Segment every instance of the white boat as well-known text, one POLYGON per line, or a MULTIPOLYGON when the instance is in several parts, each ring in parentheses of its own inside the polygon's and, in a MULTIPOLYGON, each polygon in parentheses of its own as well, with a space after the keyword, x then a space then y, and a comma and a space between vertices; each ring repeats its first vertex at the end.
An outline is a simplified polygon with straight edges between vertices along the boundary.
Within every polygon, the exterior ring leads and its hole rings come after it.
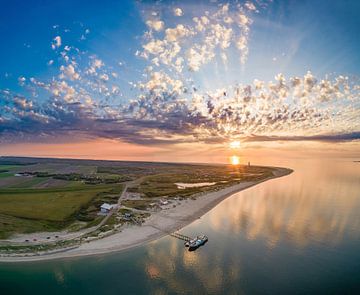
POLYGON ((188 242, 185 243, 185 246, 189 248, 189 251, 193 251, 197 249, 199 247, 203 245, 208 241, 208 237, 204 235, 199 235, 201 236, 197 236, 197 238, 193 239, 188 242))

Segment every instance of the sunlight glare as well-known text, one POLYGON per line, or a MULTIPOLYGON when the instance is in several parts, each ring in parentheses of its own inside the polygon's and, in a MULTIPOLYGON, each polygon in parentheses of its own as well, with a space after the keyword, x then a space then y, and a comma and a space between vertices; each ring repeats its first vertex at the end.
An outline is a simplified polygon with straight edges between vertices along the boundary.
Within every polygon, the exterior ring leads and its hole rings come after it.
POLYGON ((237 156, 234 155, 230 157, 230 161, 232 165, 239 165, 240 161, 240 158, 237 156))

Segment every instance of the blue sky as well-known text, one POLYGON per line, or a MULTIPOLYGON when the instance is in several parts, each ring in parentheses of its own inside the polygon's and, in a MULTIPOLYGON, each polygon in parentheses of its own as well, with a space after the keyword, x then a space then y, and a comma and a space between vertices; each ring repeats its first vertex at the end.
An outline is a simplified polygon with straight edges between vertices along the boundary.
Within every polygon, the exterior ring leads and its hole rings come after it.
POLYGON ((1 85, 6 86, 16 87, 18 76, 40 76, 45 77, 52 74, 47 62, 55 56, 50 46, 51 40, 57 35, 61 35, 64 43, 76 44, 80 49, 98 53, 104 57, 108 55, 112 58, 134 59, 134 50, 133 46, 136 42, 135 37, 141 35, 146 28, 139 18, 139 14, 136 8, 136 4, 130 1, 104 1, 99 5, 99 1, 2 1, 2 8, 0 12, 0 32, 7 45, 0 48, 1 60, 1 85), (91 33, 84 42, 79 41, 86 28, 91 28, 91 33), (5 76, 7 72, 10 76, 7 80, 5 76))
POLYGON ((0 50, 0 137, 3 142, 40 141, 51 141, 62 137, 65 142, 78 138, 109 138, 142 144, 171 144, 179 142, 200 142, 217 143, 235 139, 254 141, 310 139, 325 140, 357 140, 360 131, 357 117, 360 113, 358 78, 360 74, 360 40, 358 33, 360 26, 360 1, 350 1, 205 1, 3 1, 0 10, 0 33, 3 41, 0 50))
MULTIPOLYGON (((126 60, 131 66, 138 67, 134 54, 139 45, 138 39, 147 28, 141 18, 140 5, 132 1, 64 1, 2 1, 0 13, 0 33, 6 45, 0 47, 1 77, 1 85, 7 87, 16 87, 18 76, 46 76, 51 70, 46 64, 54 55, 49 45, 55 34, 61 33, 63 39, 70 44, 78 44, 79 48, 93 52, 110 62, 117 59, 126 60), (91 32, 84 43, 78 41, 85 28, 89 28, 91 32), (64 33, 64 29, 69 29, 70 33, 64 33), (59 29, 53 29, 56 24, 59 29), (5 73, 11 76, 6 78, 5 73)), ((289 74, 300 74, 310 69, 322 75, 333 72, 354 74, 358 75, 360 67, 360 39, 358 35, 360 20, 358 16, 360 5, 359 1, 318 1, 275 1, 271 4, 256 17, 251 35, 249 62, 246 73, 252 78, 263 73, 264 78, 271 79, 279 68, 289 74), (291 57, 287 56, 294 46, 297 50, 291 57), (271 61, 274 56, 278 61, 271 61)))

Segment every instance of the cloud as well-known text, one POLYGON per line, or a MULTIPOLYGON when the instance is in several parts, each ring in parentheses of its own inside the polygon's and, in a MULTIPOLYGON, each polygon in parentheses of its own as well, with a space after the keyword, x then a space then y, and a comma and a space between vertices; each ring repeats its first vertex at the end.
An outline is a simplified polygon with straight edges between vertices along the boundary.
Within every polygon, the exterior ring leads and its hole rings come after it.
POLYGON ((60 47, 62 43, 62 40, 60 36, 56 36, 53 40, 52 44, 51 45, 52 49, 54 50, 60 47))
POLYGON ((70 64, 66 66, 62 65, 60 68, 61 73, 60 76, 61 79, 65 78, 65 77, 71 80, 78 80, 80 77, 79 72, 78 74, 75 70, 75 67, 71 64, 70 64))
POLYGON ((164 22, 159 20, 149 20, 147 21, 146 22, 147 26, 152 29, 156 31, 160 31, 164 29, 164 22))
POLYGON ((18 78, 18 82, 20 86, 24 86, 26 79, 25 77, 21 76, 18 78))
POLYGON ((169 28, 165 30, 165 40, 169 42, 176 42, 181 41, 182 38, 190 36, 192 33, 191 29, 187 28, 183 25, 182 24, 178 24, 175 28, 169 28))
MULTIPOLYGON (((29 98, 6 89, 0 92, 2 107, 0 111, 0 131, 2 140, 6 140, 40 136, 48 139, 54 136, 79 136, 117 138, 130 142, 145 144, 202 141, 210 143, 220 143, 235 138, 251 141, 289 140, 347 141, 359 139, 360 121, 360 84, 358 79, 340 75, 332 78, 317 78, 309 71, 302 76, 288 77, 281 73, 277 74, 272 82, 255 79, 252 84, 234 84, 211 90, 195 89, 191 81, 163 70, 155 70, 149 66, 145 72, 144 80, 135 82, 137 93, 131 100, 125 100, 121 104, 109 102, 108 97, 117 97, 116 102, 120 96, 119 86, 112 79, 119 79, 118 74, 112 75, 113 67, 107 67, 103 61, 97 57, 89 55, 89 68, 82 71, 77 71, 78 64, 72 59, 72 63, 60 65, 58 76, 46 82, 33 78, 20 77, 19 81, 29 92, 29 98), (44 99, 38 100, 40 94, 44 99)), ((200 59, 207 55, 203 52, 198 55, 192 47, 191 57, 187 57, 192 67, 199 67, 204 61, 200 59)))
MULTIPOLYGON (((205 89, 195 84, 195 73, 204 69, 205 65, 219 61, 230 63, 233 55, 227 51, 231 48, 237 52, 238 64, 244 64, 247 58, 250 27, 252 23, 251 12, 257 10, 248 1, 244 6, 231 4, 221 5, 202 13, 190 14, 188 18, 174 18, 168 27, 158 19, 159 13, 152 14, 150 18, 157 18, 147 24, 149 29, 141 40, 138 56, 143 58, 143 70, 122 63, 121 68, 117 68, 118 61, 108 63, 97 55, 81 51, 70 45, 53 53, 57 55, 58 73, 44 80, 33 77, 19 77, 20 91, 0 89, 0 137, 2 141, 41 140, 49 140, 61 136, 74 138, 91 137, 104 137, 144 144, 154 144, 198 141, 212 143, 221 143, 235 138, 250 141, 295 141, 306 140, 329 141, 350 141, 359 139, 360 121, 360 84, 358 78, 341 75, 318 77, 309 71, 300 76, 288 77, 281 72, 269 81, 255 79, 249 85, 236 82, 215 89, 211 84, 205 89)), ((61 47, 61 38, 52 41, 55 48, 61 47)))
POLYGON ((308 136, 260 136, 252 135, 246 138, 245 141, 252 142, 276 141, 312 141, 335 142, 343 142, 356 140, 360 140, 360 132, 351 132, 351 133, 329 134, 318 135, 308 136))
MULTIPOLYGON (((154 37, 151 31, 145 33, 144 37, 143 52, 137 54, 140 56, 151 61, 154 66, 159 67, 164 66, 173 67, 176 71, 181 72, 185 68, 192 72, 198 71, 205 65, 211 62, 218 56, 224 60, 225 51, 231 48, 237 49, 239 53, 239 59, 242 64, 246 62, 248 54, 248 43, 250 28, 253 20, 241 6, 226 4, 211 12, 207 11, 202 15, 197 15, 192 17, 192 22, 185 20, 182 22, 175 20, 175 26, 161 27, 164 32, 154 37)), ((145 22, 152 29, 154 29, 154 20, 150 19, 145 22)), ((247 10, 251 12, 251 8, 247 10)))
POLYGON ((248 10, 255 11, 256 11, 256 6, 251 2, 247 1, 245 4, 245 6, 248 10))
POLYGON ((173 13, 175 16, 182 16, 183 14, 183 12, 181 8, 174 8, 173 13))

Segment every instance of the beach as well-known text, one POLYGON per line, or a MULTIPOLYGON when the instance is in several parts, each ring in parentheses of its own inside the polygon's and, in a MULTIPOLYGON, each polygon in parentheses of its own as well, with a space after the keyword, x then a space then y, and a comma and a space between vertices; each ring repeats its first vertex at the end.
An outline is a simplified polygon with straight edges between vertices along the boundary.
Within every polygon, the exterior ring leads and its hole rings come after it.
POLYGON ((12 255, 0 257, 0 262, 20 262, 59 259, 102 254, 118 251, 135 247, 162 237, 172 232, 177 231, 199 218, 229 196, 265 181, 284 176, 293 173, 291 169, 273 167, 273 176, 259 181, 245 182, 216 191, 210 192, 197 197, 193 199, 188 199, 178 202, 175 207, 171 206, 158 212, 155 212, 140 226, 133 225, 122 229, 122 231, 100 239, 84 243, 79 246, 66 249, 60 249, 56 251, 40 253, 38 254, 34 253, 28 256, 20 256, 12 255))

